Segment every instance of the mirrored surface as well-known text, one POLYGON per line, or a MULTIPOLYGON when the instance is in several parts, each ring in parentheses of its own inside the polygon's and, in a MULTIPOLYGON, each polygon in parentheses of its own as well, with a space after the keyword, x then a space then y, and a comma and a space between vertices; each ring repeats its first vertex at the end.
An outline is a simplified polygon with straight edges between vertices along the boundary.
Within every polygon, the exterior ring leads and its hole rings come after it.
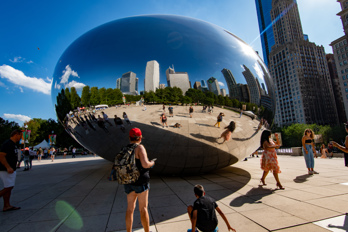
POLYGON ((70 134, 86 148, 111 161, 122 146, 128 143, 128 131, 135 126, 142 130, 144 138, 143 142, 150 158, 157 158, 155 171, 170 174, 196 173, 214 170, 234 163, 255 151, 258 147, 263 122, 272 123, 275 107, 273 85, 266 66, 252 48, 236 36, 220 27, 203 21, 187 17, 167 15, 148 15, 120 19, 100 26, 84 34, 69 46, 56 64, 52 86, 52 100, 55 105, 58 118, 70 134), (232 134, 232 138, 224 143, 217 139, 231 120, 236 121, 236 129, 232 134), (164 128, 160 119, 163 112, 168 113, 169 104, 173 106, 173 117, 169 117, 164 128), (220 112, 226 114, 219 128, 213 127, 220 112), (191 119, 188 107, 181 103, 193 104, 194 112, 191 119), (215 105, 213 111, 203 110, 203 105, 215 105), (125 112, 133 125, 128 125, 123 116, 125 112), (221 102, 230 107, 233 111, 220 107, 221 102), (173 127, 176 123, 181 124, 180 128, 173 127), (164 112, 162 102, 166 103, 164 112), (117 124, 121 119, 123 126, 117 124), (239 111, 244 108, 242 116, 239 111))

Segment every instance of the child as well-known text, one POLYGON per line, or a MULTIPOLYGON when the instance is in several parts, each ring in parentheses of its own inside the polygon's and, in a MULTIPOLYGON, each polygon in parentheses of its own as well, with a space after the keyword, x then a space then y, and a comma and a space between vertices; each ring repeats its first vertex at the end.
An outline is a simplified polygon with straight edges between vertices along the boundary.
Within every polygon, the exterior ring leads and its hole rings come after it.
POLYGON ((219 129, 220 128, 220 124, 223 119, 223 116, 225 116, 221 111, 220 113, 217 117, 217 121, 215 125, 214 124, 214 128, 217 124, 219 129))
POLYGON ((221 135, 218 139, 222 138, 225 140, 221 143, 222 145, 225 141, 229 141, 231 137, 232 132, 235 130, 235 122, 233 121, 231 121, 229 125, 223 129, 226 129, 221 135))
POLYGON ((202 185, 195 185, 194 190, 195 195, 197 199, 193 205, 188 206, 187 211, 192 224, 192 228, 187 231, 196 231, 196 227, 201 231, 218 231, 218 220, 216 216, 215 210, 218 212, 225 222, 229 231, 235 231, 235 229, 231 227, 226 217, 217 204, 212 198, 205 196, 205 192, 202 185))

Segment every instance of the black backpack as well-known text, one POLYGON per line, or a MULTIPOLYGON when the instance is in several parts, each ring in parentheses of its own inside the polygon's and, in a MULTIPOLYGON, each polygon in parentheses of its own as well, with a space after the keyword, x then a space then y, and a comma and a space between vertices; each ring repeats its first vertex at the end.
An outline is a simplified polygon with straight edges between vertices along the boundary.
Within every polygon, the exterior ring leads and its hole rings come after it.
POLYGON ((114 161, 116 173, 118 183, 121 184, 131 184, 136 182, 139 178, 140 174, 139 170, 136 165, 135 158, 135 148, 139 145, 135 143, 134 144, 130 144, 122 148, 120 152, 115 156, 115 163, 114 161))

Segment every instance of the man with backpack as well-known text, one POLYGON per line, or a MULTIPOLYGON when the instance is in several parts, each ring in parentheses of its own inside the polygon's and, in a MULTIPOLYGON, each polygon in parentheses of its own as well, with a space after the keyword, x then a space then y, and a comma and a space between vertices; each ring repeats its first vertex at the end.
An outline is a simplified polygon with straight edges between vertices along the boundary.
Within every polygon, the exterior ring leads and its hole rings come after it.
POLYGON ((124 189, 127 196, 126 226, 127 232, 132 232, 132 227, 133 217, 137 198, 139 201, 139 208, 142 224, 145 232, 149 232, 150 223, 147 206, 148 208, 149 183, 150 177, 149 172, 149 168, 152 168, 155 164, 155 159, 150 161, 148 159, 147 152, 143 145, 140 144, 142 140, 142 134, 140 128, 132 128, 129 133, 130 144, 123 148, 120 153, 117 154, 115 158, 115 167, 117 174, 117 178, 119 183, 124 185, 124 189))

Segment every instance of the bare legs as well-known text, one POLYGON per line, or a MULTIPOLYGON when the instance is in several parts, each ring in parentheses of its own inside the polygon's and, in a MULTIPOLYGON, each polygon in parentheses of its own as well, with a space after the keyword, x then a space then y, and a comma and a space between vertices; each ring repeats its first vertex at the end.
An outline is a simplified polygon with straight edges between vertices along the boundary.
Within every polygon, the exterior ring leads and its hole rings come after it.
POLYGON ((5 211, 8 209, 12 208, 13 206, 10 205, 10 200, 11 192, 13 188, 14 187, 7 187, 9 188, 5 188, 0 191, 0 197, 3 197, 4 204, 3 209, 5 211))
POLYGON ((127 201, 126 222, 126 226, 127 232, 131 232, 132 230, 133 219, 134 211, 136 204, 137 197, 139 200, 139 208, 141 220, 141 222, 143 226, 145 232, 149 232, 149 228, 150 222, 149 224, 148 205, 148 195, 149 191, 147 190, 143 192, 139 194, 138 194, 133 191, 127 195, 127 201))
MULTIPOLYGON (((284 189, 280 182, 279 177, 277 172, 273 171, 273 175, 277 183, 277 187, 281 188, 279 189, 284 189)), ((265 183, 265 179, 269 172, 270 171, 264 171, 262 176, 261 181, 264 185, 266 185, 265 183)))

